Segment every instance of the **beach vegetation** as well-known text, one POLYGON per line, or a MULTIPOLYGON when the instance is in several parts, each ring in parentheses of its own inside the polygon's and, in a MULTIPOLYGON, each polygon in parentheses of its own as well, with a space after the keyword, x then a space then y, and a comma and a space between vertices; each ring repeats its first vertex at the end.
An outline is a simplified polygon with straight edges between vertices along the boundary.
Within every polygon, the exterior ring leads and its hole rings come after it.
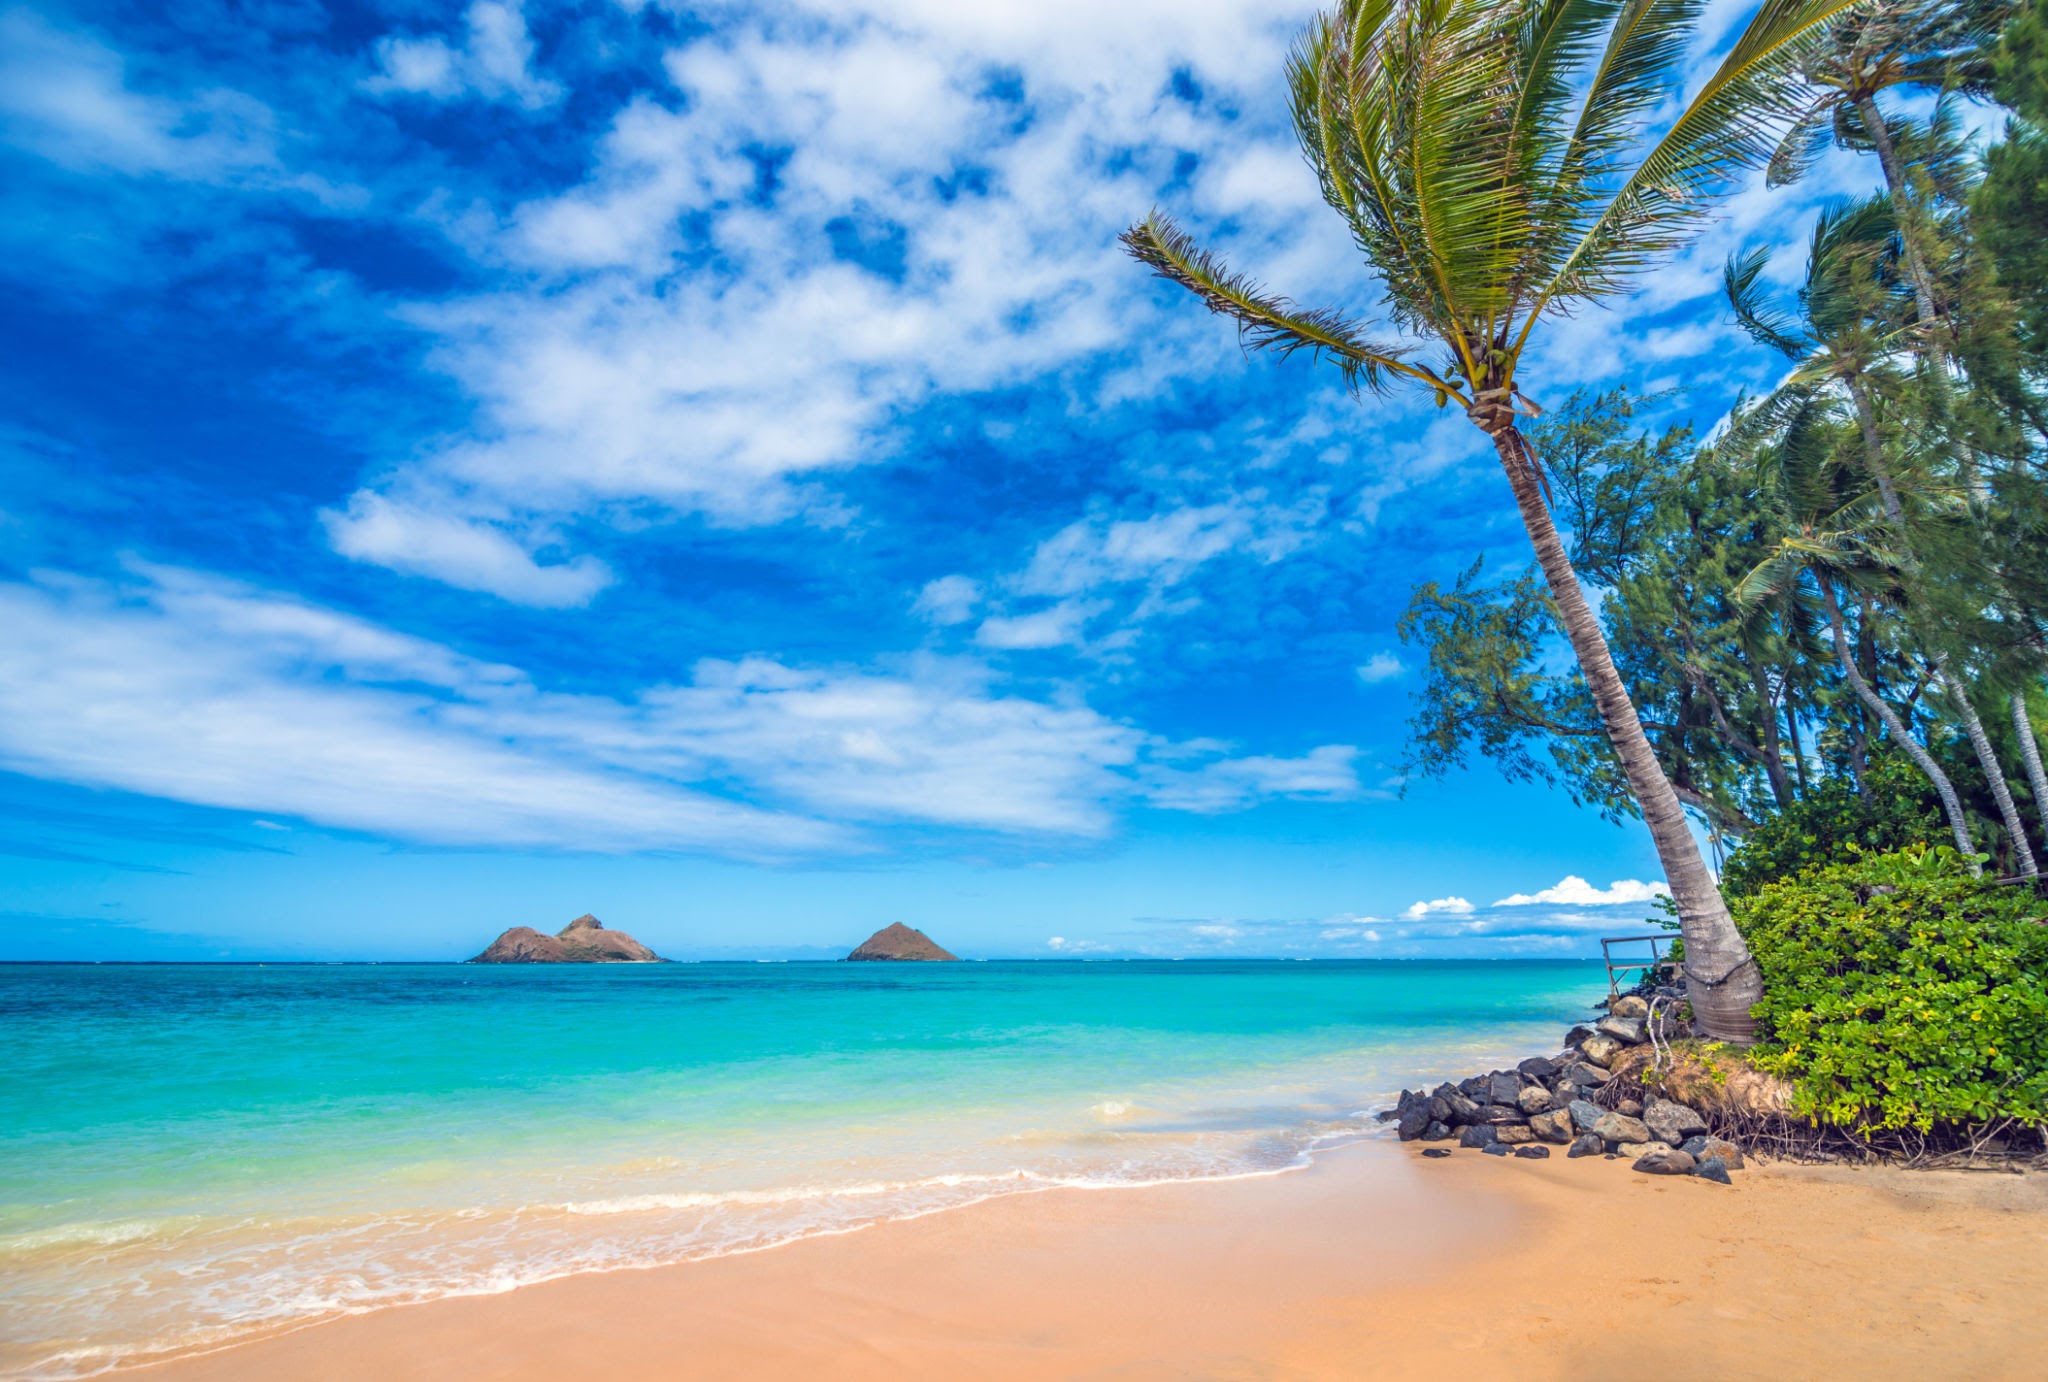
POLYGON ((2048 907, 2029 886, 1996 885, 1974 877, 1962 858, 1945 845, 1915 845, 1887 854, 1863 854, 1852 842, 1840 862, 1765 884, 1736 907, 1740 923, 1765 975, 1765 993, 1757 1008, 1760 1043, 1746 1058, 1756 1068, 1792 1082, 1794 1113, 1823 1125, 1862 1134, 1951 1130, 1978 1144, 2014 1129, 2048 1127, 2048 907))

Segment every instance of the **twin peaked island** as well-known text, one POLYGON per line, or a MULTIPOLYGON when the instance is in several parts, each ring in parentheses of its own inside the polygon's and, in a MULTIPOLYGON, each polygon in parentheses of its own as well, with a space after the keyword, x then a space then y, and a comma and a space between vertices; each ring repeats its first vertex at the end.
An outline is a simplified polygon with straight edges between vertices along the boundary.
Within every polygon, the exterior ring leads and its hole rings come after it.
MULTIPOLYGON (((584 914, 552 936, 526 926, 510 927, 470 963, 507 964, 559 963, 639 963, 662 962, 662 958, 624 932, 605 928, 593 915, 584 914)), ((933 943, 924 933, 898 923, 878 931, 846 957, 849 961, 954 961, 959 958, 933 943)))

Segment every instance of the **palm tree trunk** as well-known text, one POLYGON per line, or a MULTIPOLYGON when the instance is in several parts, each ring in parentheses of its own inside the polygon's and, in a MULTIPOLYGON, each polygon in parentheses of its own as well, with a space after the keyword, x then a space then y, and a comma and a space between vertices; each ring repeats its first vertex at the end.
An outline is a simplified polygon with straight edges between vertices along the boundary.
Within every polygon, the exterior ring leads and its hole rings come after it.
MULTIPOLYGON (((1999 761, 1966 688, 1952 673, 1949 655, 1938 647, 1931 648, 1931 657, 1950 699, 1957 711, 1999 811, 2023 876, 2036 877, 2038 869, 2025 829, 1999 761)), ((1866 464, 1878 486, 1886 516, 1895 527, 1909 566, 1918 569, 1902 506, 1883 459, 1882 442, 1876 426, 1875 410, 1863 378, 1851 373, 1844 379, 1854 402, 1866 455, 1866 464)))
POLYGON ((1974 877, 1981 875, 1959 798, 1949 779, 1925 748, 1915 741, 1892 707, 1880 697, 1856 667, 1848 645, 1842 614, 1831 585, 1824 579, 1818 580, 1824 610, 1830 622, 1838 663, 1859 699, 1877 716, 1890 736, 1934 785, 1959 853, 1967 860, 1974 877))
POLYGON ((1917 319, 1922 326, 1930 328, 1938 321, 1932 290, 1932 277, 1924 260, 1915 231, 1917 223, 1903 165, 1891 140, 1888 128, 1873 96, 1866 94, 1856 98, 1855 105, 1876 149, 1894 207, 1906 253, 1909 275, 1914 290, 1917 319))
POLYGON ((1743 1044, 1755 1040, 1752 1008, 1763 996, 1760 974, 1701 855, 1675 791, 1657 761, 1614 663, 1601 626, 1582 590, 1543 497, 1533 455, 1510 418, 1492 410, 1476 420, 1494 442, 1558 614, 1658 852, 1680 919, 1690 1002, 1700 1026, 1710 1037, 1743 1044))
POLYGON ((2038 866, 2003 770, 1966 688, 1950 673, 1950 659, 1945 652, 1935 651, 1933 660, 1950 700, 1956 707, 1996 803, 2023 876, 2031 878, 2038 875, 2038 866))
POLYGON ((2023 693, 2015 693, 2010 697, 2013 720, 2034 801, 2034 808, 2038 823, 2042 823, 2044 844, 2048 844, 2048 774, 2044 774, 2042 757, 2023 693))

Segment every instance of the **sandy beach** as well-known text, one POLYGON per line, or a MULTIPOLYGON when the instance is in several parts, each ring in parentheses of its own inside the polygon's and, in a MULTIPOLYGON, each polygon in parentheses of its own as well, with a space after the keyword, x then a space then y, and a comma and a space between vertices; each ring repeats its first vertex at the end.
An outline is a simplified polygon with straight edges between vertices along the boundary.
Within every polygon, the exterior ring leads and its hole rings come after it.
POLYGON ((2048 1180, 2038 1175, 1763 1166, 1739 1174, 1734 1188, 1634 1174, 1626 1161, 1502 1161, 1467 1152, 1431 1162, 1387 1140, 1330 1152, 1302 1173, 1230 1182, 1022 1195, 752 1254, 651 1270, 573 1277, 504 1294, 379 1311, 140 1370, 153 1382, 252 1382, 273 1379, 615 1378, 1300 1378, 1441 1375, 1475 1369, 1531 1379, 1643 1374, 1664 1378, 2038 1378, 2048 1331, 2048 1180))

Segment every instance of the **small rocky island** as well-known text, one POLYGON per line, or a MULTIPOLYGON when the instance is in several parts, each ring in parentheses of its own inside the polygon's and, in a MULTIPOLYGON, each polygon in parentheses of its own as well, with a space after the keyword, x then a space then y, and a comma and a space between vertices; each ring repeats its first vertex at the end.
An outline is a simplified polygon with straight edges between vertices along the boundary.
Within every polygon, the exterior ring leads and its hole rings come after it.
POLYGON ((660 962, 662 958, 625 932, 607 929, 591 914, 578 917, 553 936, 523 925, 504 931, 487 949, 467 963, 512 964, 551 963, 639 963, 660 962))
POLYGON ((958 957, 938 946, 919 930, 895 923, 876 932, 847 956, 848 961, 957 961, 958 957))

